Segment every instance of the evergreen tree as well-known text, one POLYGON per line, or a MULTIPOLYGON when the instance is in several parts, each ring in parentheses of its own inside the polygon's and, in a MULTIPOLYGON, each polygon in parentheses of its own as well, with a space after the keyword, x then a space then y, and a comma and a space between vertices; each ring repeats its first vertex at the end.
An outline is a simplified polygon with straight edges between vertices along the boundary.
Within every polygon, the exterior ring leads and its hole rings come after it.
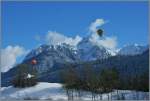
MULTIPOLYGON (((108 93, 113 91, 114 88, 115 90, 118 86, 119 82, 119 76, 117 70, 114 68, 110 69, 103 69, 100 74, 100 78, 101 84, 100 82, 101 86, 101 89, 100 87, 101 91, 102 92, 108 93)), ((109 99, 109 94, 108 97, 109 99)))
POLYGON ((37 84, 37 73, 36 69, 30 69, 33 68, 26 64, 19 64, 17 68, 18 68, 18 69, 14 78, 12 81, 13 86, 16 87, 20 87, 21 88, 33 86, 37 84))

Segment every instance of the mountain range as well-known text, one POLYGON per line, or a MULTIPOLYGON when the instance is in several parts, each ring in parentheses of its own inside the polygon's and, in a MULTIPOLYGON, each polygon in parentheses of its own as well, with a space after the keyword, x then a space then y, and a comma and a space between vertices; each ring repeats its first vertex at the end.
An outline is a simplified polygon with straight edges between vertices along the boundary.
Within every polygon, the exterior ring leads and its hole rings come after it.
MULTIPOLYGON (((35 49, 28 53, 22 63, 29 64, 31 65, 31 62, 34 58, 37 62, 38 63, 34 66, 37 70, 39 74, 39 81, 54 82, 61 82, 59 75, 60 71, 67 67, 68 64, 74 64, 77 69, 82 68, 83 64, 89 63, 93 65, 96 70, 109 67, 109 68, 113 67, 117 67, 119 71, 121 71, 123 76, 130 72, 134 74, 133 71, 134 68, 138 68, 138 72, 142 71, 147 70, 148 66, 148 61, 149 51, 148 46, 144 46, 136 44, 131 45, 127 45, 117 51, 111 50, 103 46, 98 46, 92 43, 89 39, 90 38, 84 38, 81 42, 80 41, 76 47, 64 43, 57 45, 50 45, 44 44, 35 49)), ((11 81, 17 70, 17 66, 15 66, 7 72, 3 73, 2 74, 2 86, 7 86, 11 84, 10 80, 11 81)))

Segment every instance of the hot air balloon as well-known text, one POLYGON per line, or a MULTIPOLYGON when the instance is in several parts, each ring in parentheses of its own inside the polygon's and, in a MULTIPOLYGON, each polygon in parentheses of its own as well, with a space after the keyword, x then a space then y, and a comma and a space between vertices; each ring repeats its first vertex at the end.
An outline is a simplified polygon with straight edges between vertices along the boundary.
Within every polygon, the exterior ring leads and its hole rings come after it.
POLYGON ((97 33, 101 38, 103 34, 103 30, 102 29, 98 29, 97 32, 97 33))
POLYGON ((31 62, 32 65, 36 65, 37 63, 37 62, 34 58, 31 62))

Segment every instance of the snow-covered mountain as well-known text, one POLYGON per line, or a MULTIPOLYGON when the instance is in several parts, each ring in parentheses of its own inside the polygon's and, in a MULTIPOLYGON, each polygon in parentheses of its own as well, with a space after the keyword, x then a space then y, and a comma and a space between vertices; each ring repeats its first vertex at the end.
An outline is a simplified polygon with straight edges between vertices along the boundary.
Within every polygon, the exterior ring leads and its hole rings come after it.
POLYGON ((44 44, 40 46, 39 47, 34 49, 28 54, 27 55, 24 60, 28 60, 29 59, 37 56, 43 53, 47 54, 45 53, 47 53, 52 55, 57 54, 55 55, 60 54, 60 56, 64 56, 64 55, 68 56, 72 55, 76 55, 76 51, 78 51, 72 46, 68 45, 64 43, 65 44, 55 45, 50 45, 44 44))
POLYGON ((92 43, 89 39, 89 37, 85 37, 85 39, 84 37, 80 43, 79 41, 79 44, 77 46, 78 52, 80 53, 78 53, 80 57, 80 59, 84 61, 88 61, 100 59, 107 58, 110 56, 111 56, 111 54, 106 48, 102 46, 98 46, 92 43))
POLYGON ((67 63, 77 63, 83 61, 89 61, 94 60, 107 58, 111 56, 111 51, 106 48, 102 46, 98 46, 94 44, 90 41, 90 37, 86 37, 81 41, 80 41, 76 47, 74 46, 69 45, 64 43, 57 45, 49 45, 45 44, 38 47, 39 48, 34 49, 30 52, 27 55, 24 60, 23 63, 31 63, 32 59, 36 59, 37 61, 37 67, 36 65, 37 70, 41 72, 45 72, 46 71, 51 69, 49 68, 55 67, 59 68, 63 66, 67 63))
POLYGON ((38 63, 36 67, 40 72, 44 72, 48 70, 50 70, 50 68, 55 67, 59 68, 64 66, 67 63, 77 63, 81 61, 92 61, 94 60, 107 58, 113 56, 117 54, 118 55, 135 55, 143 53, 148 48, 147 46, 143 46, 135 44, 131 45, 127 45, 122 48, 116 53, 114 54, 112 50, 105 47, 101 45, 102 46, 99 46, 95 44, 92 43, 92 41, 90 41, 90 37, 86 37, 81 40, 76 47, 64 43, 57 45, 48 45, 44 44, 37 48, 32 50, 25 58, 23 62, 28 63, 30 63, 32 59, 36 59, 38 63))
MULTIPOLYGON (((67 44, 64 43, 59 45, 41 45, 41 46, 37 48, 32 50, 25 58, 25 60, 27 60, 33 57, 39 56, 38 55, 43 53, 47 54, 51 52, 51 56, 52 54, 54 57, 54 52, 59 53, 57 54, 55 54, 56 57, 59 54, 61 56, 67 57, 71 57, 72 58, 71 60, 67 58, 66 60, 69 62, 72 60, 76 60, 77 59, 81 61, 88 61, 100 59, 106 58, 112 55, 112 54, 111 50, 107 49, 106 48, 102 46, 98 46, 92 43, 89 39, 89 37, 84 37, 82 41, 78 43, 77 47, 71 46, 67 44), (52 53, 53 52, 53 55, 52 53)), ((65 59, 64 57, 63 59, 65 59)))
POLYGON ((147 50, 148 48, 148 46, 146 46, 135 44, 130 44, 132 45, 127 45, 120 49, 118 53, 118 55, 135 55, 140 54, 147 50))
POLYGON ((25 63, 29 63, 33 60, 31 59, 36 59, 37 62, 36 67, 38 71, 43 72, 48 71, 50 68, 55 67, 61 67, 66 63, 74 63, 79 61, 80 60, 77 53, 77 52, 78 51, 71 46, 66 44, 63 44, 59 45, 42 45, 36 49, 32 50, 25 58, 23 62, 25 63))

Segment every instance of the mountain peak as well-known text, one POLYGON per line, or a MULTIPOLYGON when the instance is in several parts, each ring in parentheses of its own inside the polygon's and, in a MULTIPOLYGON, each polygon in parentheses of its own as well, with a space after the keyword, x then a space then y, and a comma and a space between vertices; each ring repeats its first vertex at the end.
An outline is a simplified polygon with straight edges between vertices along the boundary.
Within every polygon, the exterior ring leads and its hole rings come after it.
POLYGON ((135 55, 143 53, 144 51, 148 49, 148 47, 143 45, 135 44, 128 44, 130 45, 125 45, 124 47, 119 50, 118 54, 121 55, 135 55))

